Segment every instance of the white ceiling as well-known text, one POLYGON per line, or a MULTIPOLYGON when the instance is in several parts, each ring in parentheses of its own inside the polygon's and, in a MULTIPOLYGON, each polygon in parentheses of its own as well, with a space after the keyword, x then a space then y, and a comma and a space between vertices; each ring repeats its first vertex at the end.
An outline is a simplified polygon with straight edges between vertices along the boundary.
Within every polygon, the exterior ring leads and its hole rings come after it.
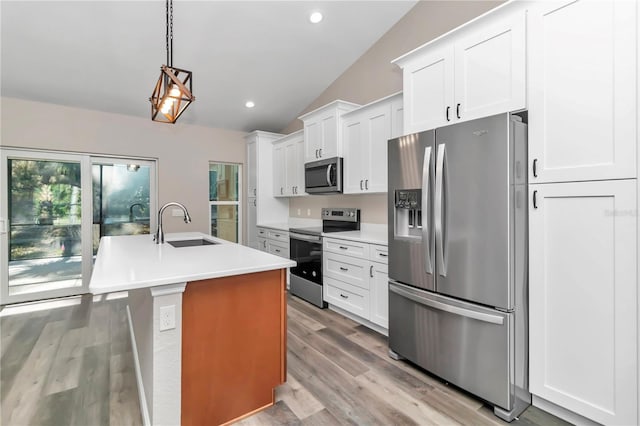
MULTIPOLYGON (((174 66, 192 71, 196 100, 182 116, 180 122, 247 131, 256 129, 275 131, 282 129, 403 16, 416 1, 198 1, 174 0, 174 66), (313 10, 321 10, 326 18, 318 25, 309 24, 308 15, 313 10), (249 98, 257 104, 254 109, 246 109, 244 105, 249 98)), ((159 74, 160 65, 166 62, 165 39, 165 1, 10 1, 2 0, 0 4, 1 24, 1 94, 5 96, 145 117, 150 115, 149 97, 159 74)))

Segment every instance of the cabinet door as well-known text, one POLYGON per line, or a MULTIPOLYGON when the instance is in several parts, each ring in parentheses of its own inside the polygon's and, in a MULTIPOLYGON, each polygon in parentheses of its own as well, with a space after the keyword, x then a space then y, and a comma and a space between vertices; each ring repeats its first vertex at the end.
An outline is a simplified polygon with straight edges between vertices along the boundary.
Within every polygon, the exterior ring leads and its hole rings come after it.
POLYGON ((296 159, 294 165, 296 179, 295 188, 295 195, 298 196, 307 195, 305 191, 304 168, 304 140, 300 139, 296 144, 296 159))
POLYGON ((247 165, 248 187, 248 197, 255 197, 257 194, 257 144, 255 140, 247 144, 247 165))
POLYGON ((295 187, 297 184, 298 177, 297 166, 297 142, 288 142, 285 148, 285 161, 278 166, 286 176, 284 185, 285 187, 285 195, 290 196, 295 195, 295 187))
POLYGON ((403 130, 404 122, 404 110, 403 97, 398 98, 393 100, 391 106, 391 137, 394 138, 399 137, 405 134, 403 130))
POLYGON ((255 197, 251 197, 247 199, 247 246, 254 248, 258 248, 257 233, 257 201, 255 197))
POLYGON ((485 23, 455 43, 455 103, 452 107, 453 120, 468 120, 526 108, 525 24, 525 13, 521 10, 511 15, 495 18, 487 17, 485 23))
POLYGON ((536 185, 530 185, 529 203, 530 207, 530 381, 531 393, 602 424, 637 424, 638 391, 637 386, 637 317, 636 226, 636 180, 620 180, 536 185))
POLYGON ((391 105, 386 102, 373 108, 369 109, 366 118, 363 141, 364 145, 360 154, 364 159, 363 169, 364 171, 364 187, 366 193, 379 192, 385 192, 388 190, 387 185, 388 168, 387 161, 388 141, 391 137, 391 105))
POLYGON ((305 162, 310 162, 319 159, 319 151, 322 146, 322 122, 318 119, 313 120, 305 120, 304 126, 305 152, 305 162))
POLYGON ((363 142, 363 115, 359 113, 343 118, 342 127, 344 146, 343 183, 343 192, 346 194, 351 194, 364 192, 365 166, 366 158, 368 153, 366 147, 363 142))
POLYGON ((404 132, 408 134, 431 129, 448 124, 452 119, 455 111, 452 111, 454 74, 453 61, 453 47, 445 46, 427 53, 403 68, 404 132))
POLYGON ((637 57, 636 38, 636 1, 564 1, 560 2, 540 2, 530 11, 529 30, 529 77, 530 81, 529 106, 529 166, 531 183, 594 180, 636 177, 636 137, 637 115, 636 102, 637 57), (537 178, 533 172, 535 164, 537 178))
POLYGON ((370 321, 385 328, 388 328, 388 265, 375 262, 371 262, 370 267, 370 309, 371 307, 370 321))
POLYGON ((287 196, 287 181, 286 183, 287 176, 285 164, 287 159, 286 156, 286 147, 283 143, 273 144, 273 195, 276 197, 282 197, 287 196))
POLYGON ((338 119, 336 111, 327 112, 321 119, 322 131, 322 139, 319 153, 321 158, 330 158, 338 156, 338 146, 339 142, 338 131, 338 119))

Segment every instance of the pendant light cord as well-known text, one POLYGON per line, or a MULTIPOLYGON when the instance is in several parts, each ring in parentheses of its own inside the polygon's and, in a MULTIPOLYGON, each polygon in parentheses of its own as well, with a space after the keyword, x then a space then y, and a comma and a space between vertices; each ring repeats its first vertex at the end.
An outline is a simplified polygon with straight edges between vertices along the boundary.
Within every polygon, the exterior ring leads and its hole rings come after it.
POLYGON ((167 66, 172 67, 173 57, 173 0, 166 0, 166 40, 167 62, 167 66))

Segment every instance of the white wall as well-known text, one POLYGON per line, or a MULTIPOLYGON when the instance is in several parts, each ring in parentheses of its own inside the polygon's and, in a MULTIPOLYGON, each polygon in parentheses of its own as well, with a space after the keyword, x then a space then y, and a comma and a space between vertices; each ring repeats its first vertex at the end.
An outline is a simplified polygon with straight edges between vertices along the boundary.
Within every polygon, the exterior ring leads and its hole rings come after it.
POLYGON ((198 126, 178 123, 173 125, 154 122, 149 119, 2 97, 1 102, 1 115, 0 146, 20 148, 31 148, 108 155, 146 157, 157 158, 158 165, 159 206, 170 201, 177 201, 186 205, 192 218, 192 224, 184 224, 181 217, 172 217, 165 212, 165 232, 188 231, 197 231, 209 233, 208 212, 208 173, 210 161, 238 163, 246 164, 245 153, 244 132, 198 126))

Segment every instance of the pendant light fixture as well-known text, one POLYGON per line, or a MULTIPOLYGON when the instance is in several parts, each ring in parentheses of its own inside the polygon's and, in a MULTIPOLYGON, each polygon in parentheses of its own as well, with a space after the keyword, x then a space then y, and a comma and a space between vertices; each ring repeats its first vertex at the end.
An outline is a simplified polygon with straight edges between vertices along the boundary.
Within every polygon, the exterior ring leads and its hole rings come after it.
POLYGON ((152 95, 149 99, 151 103, 151 119, 155 121, 173 124, 184 111, 195 99, 192 90, 192 72, 186 70, 173 67, 173 0, 166 0, 166 38, 167 64, 161 66, 161 73, 153 91, 152 95))

